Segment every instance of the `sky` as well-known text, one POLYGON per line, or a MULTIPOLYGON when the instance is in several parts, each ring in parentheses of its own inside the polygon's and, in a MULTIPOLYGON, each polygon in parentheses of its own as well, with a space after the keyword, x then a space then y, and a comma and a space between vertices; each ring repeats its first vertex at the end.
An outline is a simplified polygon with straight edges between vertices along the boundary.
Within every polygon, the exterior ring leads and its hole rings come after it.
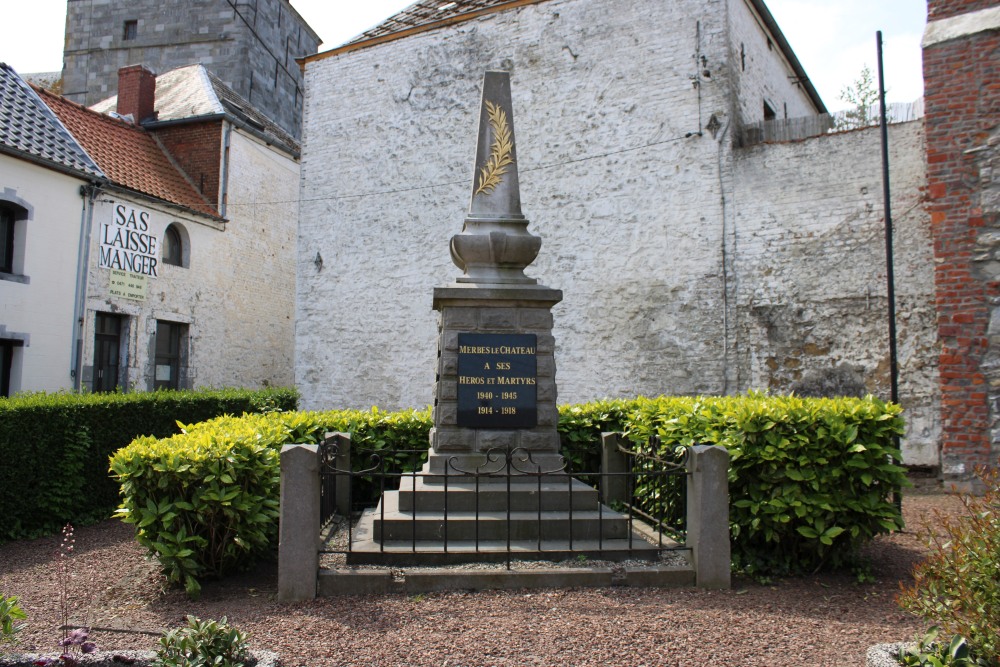
MULTIPOLYGON (((920 42, 926 20, 926 0, 764 0, 830 112, 851 106, 839 99, 843 89, 855 82, 866 63, 875 73, 876 65, 876 31, 882 30, 885 80, 888 102, 912 102, 922 95, 920 42)), ((0 59, 21 73, 57 71, 61 69, 66 0, 1 1, 4 6, 4 19, 0 24, 0 59)), ((371 27, 410 4, 413 0, 291 0, 293 6, 323 39, 321 50, 333 48, 371 27)))

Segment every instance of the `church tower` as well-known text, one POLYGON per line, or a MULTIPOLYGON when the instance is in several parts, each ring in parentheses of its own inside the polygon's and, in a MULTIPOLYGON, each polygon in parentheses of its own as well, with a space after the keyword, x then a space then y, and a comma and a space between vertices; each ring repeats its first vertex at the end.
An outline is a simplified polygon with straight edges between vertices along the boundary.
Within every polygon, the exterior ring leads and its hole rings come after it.
POLYGON ((201 64, 296 138, 300 139, 303 98, 303 74, 294 59, 316 53, 321 40, 287 0, 68 0, 62 91, 69 99, 88 106, 116 94, 119 68, 140 64, 159 74, 186 65, 201 64))

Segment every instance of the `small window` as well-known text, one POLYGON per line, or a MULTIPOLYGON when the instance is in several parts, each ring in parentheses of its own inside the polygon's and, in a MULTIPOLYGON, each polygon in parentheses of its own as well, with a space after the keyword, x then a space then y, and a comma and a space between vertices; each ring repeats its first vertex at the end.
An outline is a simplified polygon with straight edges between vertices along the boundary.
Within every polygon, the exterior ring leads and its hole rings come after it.
POLYGON ((15 219, 12 211, 5 207, 0 207, 0 272, 9 273, 13 273, 14 245, 14 241, 15 219))
POLYGON ((772 105, 766 100, 763 101, 763 107, 764 121, 768 121, 775 120, 777 117, 776 111, 772 105))
POLYGON ((128 20, 124 22, 123 35, 123 40, 128 41, 136 40, 137 34, 137 20, 128 20))
POLYGON ((184 246, 182 236, 176 224, 171 224, 166 229, 163 236, 162 249, 162 260, 164 264, 169 264, 175 266, 183 267, 184 246))

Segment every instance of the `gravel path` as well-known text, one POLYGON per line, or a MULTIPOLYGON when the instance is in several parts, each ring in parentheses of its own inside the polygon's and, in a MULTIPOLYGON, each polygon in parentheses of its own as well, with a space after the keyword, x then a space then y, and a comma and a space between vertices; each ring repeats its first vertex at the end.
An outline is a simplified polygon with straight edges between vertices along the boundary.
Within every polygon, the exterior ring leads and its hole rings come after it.
MULTIPOLYGON (((155 631, 182 624, 187 613, 210 619, 224 616, 251 635, 251 647, 279 652, 284 667, 331 665, 517 665, 630 666, 705 665, 738 667, 785 665, 831 666, 862 665, 868 645, 910 639, 923 629, 923 622, 900 610, 894 600, 897 589, 924 552, 922 532, 934 523, 934 511, 952 514, 962 511, 957 497, 919 489, 903 498, 907 532, 878 538, 868 549, 877 582, 863 585, 844 575, 813 575, 762 585, 737 579, 729 591, 630 589, 590 589, 443 593, 409 597, 397 595, 330 598, 297 604, 276 603, 276 566, 267 565, 255 572, 205 585, 201 599, 191 602, 177 590, 161 591, 162 580, 131 538, 131 528, 115 521, 77 530, 69 590, 75 622, 100 627, 155 631)), ((20 636, 19 651, 54 651, 59 622, 58 537, 0 545, 0 592, 20 596, 30 624, 20 636)), ((102 650, 149 649, 155 646, 155 636, 95 631, 94 637, 102 650)))

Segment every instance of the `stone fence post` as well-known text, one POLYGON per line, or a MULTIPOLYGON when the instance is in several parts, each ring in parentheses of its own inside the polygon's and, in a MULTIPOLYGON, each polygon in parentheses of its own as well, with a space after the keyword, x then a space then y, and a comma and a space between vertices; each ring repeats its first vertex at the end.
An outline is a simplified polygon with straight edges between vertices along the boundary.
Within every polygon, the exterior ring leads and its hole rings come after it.
POLYGON ((626 467, 627 463, 625 454, 619 451, 620 433, 601 433, 602 452, 601 465, 602 476, 601 481, 602 501, 608 505, 615 503, 631 503, 631 498, 627 498, 628 480, 625 473, 629 472, 626 467))
MULTIPOLYGON (((324 444, 332 443, 337 447, 333 465, 336 470, 351 471, 351 447, 352 443, 350 433, 342 432, 325 432, 324 444)), ((336 475, 335 494, 335 510, 338 515, 351 518, 351 475, 342 473, 336 475)))
POLYGON ((278 599, 283 602, 307 600, 316 598, 319 561, 320 524, 320 458, 318 445, 293 444, 283 446, 280 455, 280 501, 278 599))
POLYGON ((696 579, 696 585, 700 588, 729 588, 731 584, 731 557, 729 525, 728 470, 729 460, 728 451, 722 446, 695 445, 689 448, 688 470, 690 474, 687 487, 687 545, 691 550, 696 579))

